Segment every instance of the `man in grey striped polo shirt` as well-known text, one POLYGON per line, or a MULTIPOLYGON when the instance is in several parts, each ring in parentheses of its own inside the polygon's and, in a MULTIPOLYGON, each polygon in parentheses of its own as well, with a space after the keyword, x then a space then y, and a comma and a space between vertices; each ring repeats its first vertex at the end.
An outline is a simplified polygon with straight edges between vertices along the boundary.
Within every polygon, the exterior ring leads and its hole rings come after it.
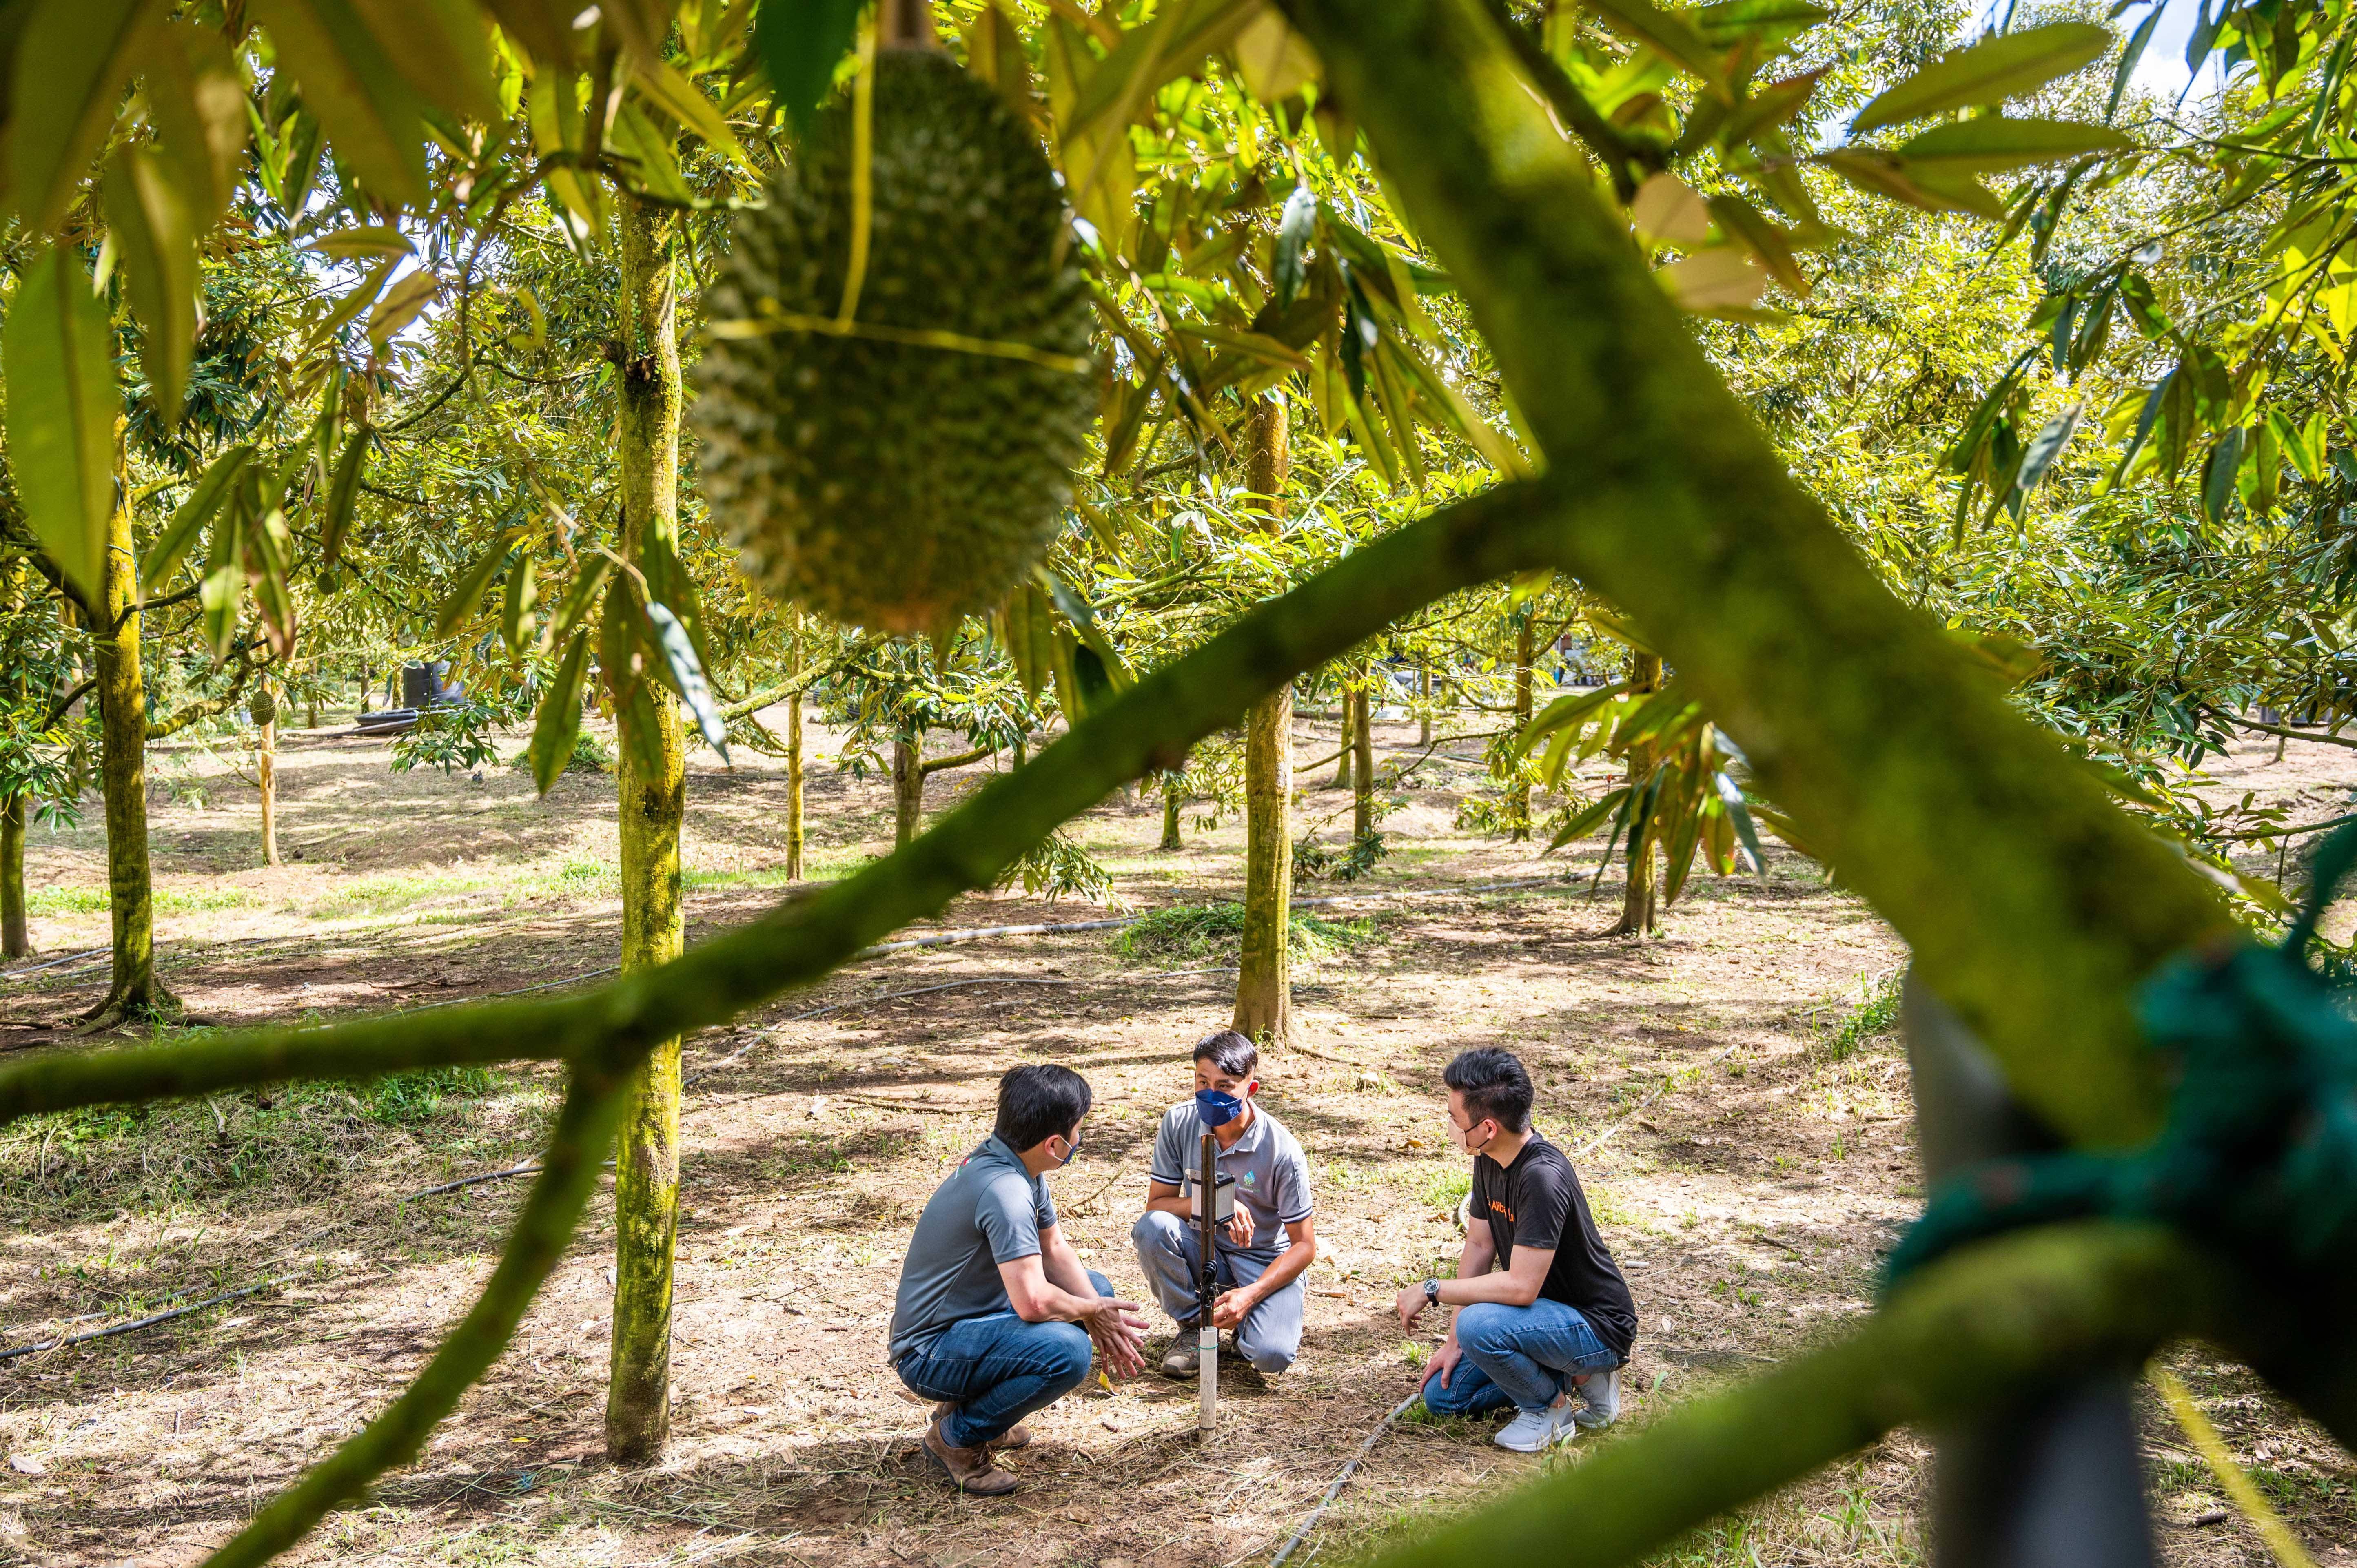
POLYGON ((1266 1376, 1283 1372, 1297 1359, 1303 1330, 1304 1273, 1316 1254, 1308 1165, 1298 1143, 1256 1102, 1258 1053, 1249 1039, 1233 1030, 1222 1030, 1199 1042, 1193 1052, 1196 1094, 1163 1115, 1152 1156, 1147 1208, 1132 1231, 1141 1268, 1163 1307, 1180 1328, 1160 1368, 1174 1379, 1196 1376, 1199 1364, 1196 1327, 1200 1255, 1187 1188, 1200 1163, 1200 1138, 1207 1127, 1217 1142, 1216 1173, 1234 1178, 1234 1218, 1216 1241, 1219 1294, 1211 1310, 1214 1327, 1232 1331, 1236 1353, 1266 1376))

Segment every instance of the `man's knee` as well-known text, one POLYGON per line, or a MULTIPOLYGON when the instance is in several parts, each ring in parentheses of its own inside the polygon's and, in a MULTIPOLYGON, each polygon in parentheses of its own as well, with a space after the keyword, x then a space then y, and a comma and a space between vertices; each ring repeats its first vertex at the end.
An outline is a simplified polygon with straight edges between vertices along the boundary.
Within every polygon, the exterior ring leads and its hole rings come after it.
POLYGON ((1092 1361, 1092 1342, 1087 1332, 1075 1324, 1058 1322, 1039 1325, 1039 1363, 1040 1375, 1053 1386, 1057 1397, 1081 1385, 1086 1379, 1092 1361))
POLYGON ((1468 1350, 1492 1353, 1512 1348, 1512 1340, 1521 1316, 1518 1309, 1494 1303, 1475 1303, 1460 1308, 1456 1320, 1456 1334, 1459 1344, 1468 1350))
POLYGON ((1238 1348, 1249 1364, 1263 1374, 1275 1375, 1286 1371, 1297 1358, 1298 1346, 1246 1341, 1239 1343, 1238 1348))
POLYGON ((1297 1315, 1288 1315, 1290 1320, 1274 1325, 1270 1321, 1270 1304, 1264 1304, 1246 1317, 1236 1334, 1236 1349, 1249 1364, 1265 1374, 1274 1375, 1286 1371, 1298 1357, 1303 1325, 1297 1315))
POLYGON ((1184 1228, 1178 1217, 1160 1210, 1150 1210, 1141 1215, 1133 1229, 1132 1239, 1141 1256, 1152 1251, 1160 1251, 1175 1255, 1181 1254, 1184 1228))
POLYGON ((1473 1403, 1478 1380, 1470 1376, 1460 1367, 1452 1378, 1453 1387, 1445 1386, 1438 1376, 1430 1377, 1423 1385, 1422 1395, 1426 1412, 1434 1416, 1453 1417, 1473 1413, 1473 1403))

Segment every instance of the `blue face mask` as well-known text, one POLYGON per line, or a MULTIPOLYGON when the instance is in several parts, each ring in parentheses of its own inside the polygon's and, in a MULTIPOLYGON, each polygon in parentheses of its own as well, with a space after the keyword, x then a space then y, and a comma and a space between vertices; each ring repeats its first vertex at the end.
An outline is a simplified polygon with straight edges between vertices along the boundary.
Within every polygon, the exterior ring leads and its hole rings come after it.
POLYGON ((1197 1090, 1195 1099, 1200 1119, 1205 1125, 1214 1127, 1222 1126, 1241 1116, 1245 1103, 1243 1099, 1217 1090, 1197 1090))

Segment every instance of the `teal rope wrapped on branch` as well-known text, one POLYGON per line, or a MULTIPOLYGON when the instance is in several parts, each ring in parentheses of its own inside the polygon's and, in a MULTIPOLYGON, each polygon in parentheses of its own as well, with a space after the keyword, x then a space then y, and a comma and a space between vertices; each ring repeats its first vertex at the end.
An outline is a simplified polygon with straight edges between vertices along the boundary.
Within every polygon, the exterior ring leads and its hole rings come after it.
POLYGON ((2174 1077, 2167 1120, 2159 1135, 2139 1150, 2119 1155, 2069 1153, 1992 1160, 1963 1172, 1938 1191, 1886 1262, 1885 1288, 1958 1245, 2022 1227, 2097 1217, 2158 1221, 2274 1276, 2310 1274, 2350 1260, 2357 1237, 2357 1028, 2339 993, 2304 960, 2319 916, 2357 860, 2357 823, 2335 832, 2319 849, 2310 892, 2279 947, 2238 943, 2180 955, 2154 973, 2138 996, 2138 1016, 2152 1047, 2169 1056, 2174 1077))

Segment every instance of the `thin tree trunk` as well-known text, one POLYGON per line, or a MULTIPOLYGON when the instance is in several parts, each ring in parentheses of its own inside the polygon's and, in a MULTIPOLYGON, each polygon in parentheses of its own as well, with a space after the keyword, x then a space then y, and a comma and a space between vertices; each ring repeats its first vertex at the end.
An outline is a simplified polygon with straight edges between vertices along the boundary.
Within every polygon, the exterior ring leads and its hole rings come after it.
POLYGON ((894 744, 892 775, 895 820, 895 850, 909 843, 921 829, 924 785, 921 731, 912 739, 898 739, 894 744))
POLYGON ((1180 831, 1183 804, 1176 776, 1166 779, 1163 788, 1163 813, 1162 832, 1158 850, 1174 853, 1183 848, 1180 831))
MULTIPOLYGON (((1621 917, 1608 935, 1643 935, 1657 929, 1657 857, 1650 831, 1643 843, 1630 846, 1630 872, 1624 889, 1624 902, 1621 917)), ((1631 692, 1640 693, 1658 689, 1661 674, 1661 660, 1654 655, 1637 653, 1632 656, 1631 692)), ((1626 779, 1632 786, 1650 774, 1653 761, 1650 747, 1634 746, 1628 757, 1626 779)))
MULTIPOLYGON (((805 825, 804 815, 803 732, 801 692, 788 698, 787 736, 788 799, 786 877, 789 882, 800 880, 803 875, 805 825)), ((797 610, 791 642, 790 674, 797 679, 803 673, 803 652, 800 616, 797 610)))
MULTIPOLYGON (((1273 695, 1249 707, 1246 715, 1246 854, 1244 910, 1233 1026, 1250 1037, 1274 1046, 1286 1043, 1290 1031, 1289 912, 1292 858, 1290 811, 1293 783, 1293 693, 1289 682, 1273 695)), ((1283 532, 1289 465, 1286 406, 1270 397, 1254 402, 1247 424, 1246 487, 1265 498, 1268 532, 1283 532)))
POLYGON ((1372 698, 1370 690, 1363 689, 1358 693, 1346 757, 1355 756, 1353 840, 1365 840, 1374 831, 1373 797, 1375 777, 1372 757, 1372 698))
MULTIPOLYGON (((1532 606, 1524 605, 1516 635, 1514 690, 1515 727, 1518 734, 1527 727, 1533 715, 1533 668, 1534 660, 1534 613, 1532 606)), ((1528 774, 1518 766, 1510 792, 1512 820, 1512 841, 1528 841, 1532 833, 1532 788, 1528 774)))
POLYGON ((1361 693, 1346 689, 1342 694, 1339 730, 1340 746, 1336 772, 1331 787, 1338 789, 1352 788, 1354 754, 1351 738, 1355 731, 1356 716, 1361 700, 1361 693))
MULTIPOLYGON (((616 1147, 617 1256, 606 1439, 608 1458, 623 1465, 658 1460, 667 1442, 674 1251, 678 1218, 679 1040, 660 1044, 639 1070, 616 1147)), ((677 544, 677 471, 681 384, 677 338, 673 219, 626 195, 619 195, 621 345, 619 424, 623 555, 634 564, 677 544)), ((658 967, 683 950, 680 842, 684 794, 684 747, 679 712, 669 691, 651 682, 653 715, 622 722, 652 723, 653 734, 618 747, 624 971, 658 967)), ((636 591, 625 579, 615 591, 636 591)))
MULTIPOLYGON (((178 1015, 179 1002, 155 976, 152 873, 147 822, 145 764, 147 719, 141 658, 142 618, 137 604, 137 562, 127 499, 111 517, 102 593, 92 630, 101 718, 101 778, 106 834, 112 936, 112 972, 107 996, 85 1016, 98 1026, 178 1015)), ((117 497, 128 495, 123 469, 125 421, 116 425, 117 497)))
POLYGON ((259 798, 262 846, 264 865, 274 867, 282 865, 275 834, 274 743, 276 726, 274 719, 257 725, 256 776, 259 798))
POLYGON ((0 801, 0 958, 24 958, 31 955, 25 877, 26 802, 22 795, 12 795, 0 801))
POLYGON ((1430 707, 1434 686, 1431 671, 1428 668, 1419 671, 1419 691, 1422 702, 1419 724, 1419 746, 1429 746, 1432 743, 1432 719, 1430 707))

